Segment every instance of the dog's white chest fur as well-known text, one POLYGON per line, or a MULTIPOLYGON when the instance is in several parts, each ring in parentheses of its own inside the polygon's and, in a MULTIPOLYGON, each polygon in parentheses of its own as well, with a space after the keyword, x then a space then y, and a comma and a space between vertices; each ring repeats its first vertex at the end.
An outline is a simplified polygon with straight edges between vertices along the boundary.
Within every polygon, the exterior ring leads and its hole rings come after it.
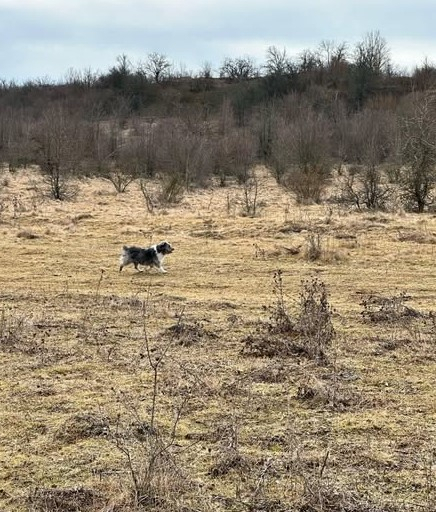
MULTIPOLYGON (((157 258, 159 262, 160 263, 161 263, 165 256, 166 255, 157 251, 156 252, 157 258)), ((156 246, 154 246, 153 247, 156 251, 156 246)))

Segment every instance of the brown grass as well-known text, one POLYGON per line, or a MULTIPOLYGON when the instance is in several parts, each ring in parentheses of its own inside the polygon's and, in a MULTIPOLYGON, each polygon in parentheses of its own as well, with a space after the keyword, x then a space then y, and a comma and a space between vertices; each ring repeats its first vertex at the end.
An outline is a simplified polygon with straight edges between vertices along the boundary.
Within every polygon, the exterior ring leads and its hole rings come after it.
POLYGON ((30 171, 7 176, 9 187, 2 189, 0 297, 0 357, 2 362, 0 424, 0 510, 24 510, 136 510, 128 461, 116 443, 128 450, 134 471, 142 474, 141 462, 153 437, 138 434, 137 424, 146 433, 152 400, 153 373, 148 362, 144 334, 144 322, 152 356, 168 348, 157 379, 156 424, 162 442, 171 440, 152 479, 153 495, 141 501, 143 508, 165 510, 415 511, 434 511, 436 488, 434 481, 435 326, 428 314, 434 307, 434 272, 436 220, 434 216, 367 214, 314 206, 298 206, 267 177, 259 191, 260 215, 254 218, 243 216, 243 190, 235 186, 191 192, 175 207, 148 212, 138 184, 117 196, 108 182, 93 180, 82 182, 75 202, 40 200, 34 195, 38 177, 30 171), (325 366, 297 353, 281 357, 252 357, 242 354, 243 342, 266 318, 273 301, 273 273, 281 268, 286 302, 291 310, 297 304, 302 281, 317 276, 328 288, 336 337, 325 366), (167 275, 152 270, 137 274, 131 266, 118 273, 118 258, 122 244, 147 244, 167 238, 176 249, 166 260, 167 275), (405 292, 409 307, 424 314, 393 321, 369 322, 362 314, 364 300, 370 296, 393 297, 405 292), (307 258, 305 248, 310 234, 320 234, 325 252, 317 259, 307 258), (173 434, 175 410, 181 413, 173 434), (20 208, 13 207, 19 196, 20 208))

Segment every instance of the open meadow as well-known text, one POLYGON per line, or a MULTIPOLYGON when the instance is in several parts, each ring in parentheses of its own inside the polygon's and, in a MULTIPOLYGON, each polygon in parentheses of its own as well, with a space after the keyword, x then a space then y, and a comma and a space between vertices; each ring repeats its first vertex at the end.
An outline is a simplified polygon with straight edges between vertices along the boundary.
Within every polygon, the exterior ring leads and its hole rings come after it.
POLYGON ((0 381, 0 510, 9 511, 252 511, 346 511, 350 512, 435 511, 436 498, 436 357, 435 282, 436 214, 358 212, 332 204, 300 206, 261 169, 256 217, 245 216, 244 189, 235 183, 188 192, 178 205, 148 211, 137 182, 118 195, 108 181, 97 179, 82 180, 75 200, 59 202, 42 197, 43 179, 33 170, 3 172, 0 193, 0 354, 2 371, 0 381), (140 273, 130 266, 119 272, 119 254, 124 244, 145 246, 167 239, 176 250, 165 259, 166 275, 149 268, 140 273), (303 310, 308 295, 316 310, 303 310), (309 335, 301 326, 310 324, 309 335))

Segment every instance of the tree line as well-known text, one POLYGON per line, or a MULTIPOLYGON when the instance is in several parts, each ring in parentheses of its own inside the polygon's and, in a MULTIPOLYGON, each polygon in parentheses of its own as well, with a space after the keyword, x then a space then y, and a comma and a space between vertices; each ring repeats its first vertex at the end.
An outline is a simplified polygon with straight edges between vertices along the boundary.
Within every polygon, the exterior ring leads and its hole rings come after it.
POLYGON ((342 184, 336 200, 349 203, 358 208, 388 209, 394 196, 406 209, 422 212, 433 206, 433 191, 436 179, 436 98, 434 93, 436 68, 426 61, 409 75, 394 70, 386 41, 376 32, 370 32, 352 49, 345 43, 322 42, 316 50, 304 50, 297 58, 290 58, 285 48, 268 47, 265 64, 258 67, 250 57, 225 58, 216 74, 207 62, 195 76, 176 71, 167 56, 156 53, 149 54, 146 61, 134 66, 125 55, 118 57, 116 64, 104 74, 70 71, 63 82, 56 84, 43 80, 17 84, 4 81, 0 82, 0 161, 12 168, 33 164, 38 165, 47 182, 52 198, 67 199, 73 192, 72 181, 83 176, 99 176, 110 180, 120 193, 138 179, 150 209, 155 199, 150 197, 147 185, 152 178, 161 184, 160 201, 177 201, 186 189, 207 185, 213 177, 224 187, 230 177, 245 185, 253 180, 253 167, 260 162, 268 166, 279 184, 292 191, 299 202, 321 202, 334 171, 342 184))

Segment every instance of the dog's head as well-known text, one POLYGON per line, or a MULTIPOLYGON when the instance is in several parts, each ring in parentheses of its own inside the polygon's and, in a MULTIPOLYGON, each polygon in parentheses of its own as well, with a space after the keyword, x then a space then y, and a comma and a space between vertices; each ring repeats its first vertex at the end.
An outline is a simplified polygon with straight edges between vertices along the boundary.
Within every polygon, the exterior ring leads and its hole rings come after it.
POLYGON ((156 245, 156 251, 164 255, 166 255, 172 253, 174 249, 173 248, 167 241, 163 241, 156 245))

